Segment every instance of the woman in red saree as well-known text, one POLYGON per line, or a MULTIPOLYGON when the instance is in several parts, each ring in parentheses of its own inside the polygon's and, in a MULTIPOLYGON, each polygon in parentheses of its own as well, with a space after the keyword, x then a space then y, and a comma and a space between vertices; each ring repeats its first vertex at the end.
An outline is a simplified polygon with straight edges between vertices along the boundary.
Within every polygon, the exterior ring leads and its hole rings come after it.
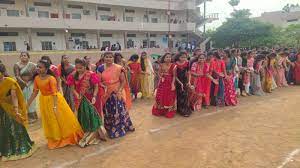
POLYGON ((296 85, 300 85, 300 53, 298 53, 296 57, 296 61, 292 63, 293 68, 294 72, 293 70, 294 74, 293 75, 295 79, 295 83, 296 85))
POLYGON ((196 94, 197 94, 204 97, 199 97, 193 104, 194 109, 198 111, 201 110, 202 106, 202 104, 206 107, 208 107, 210 104, 210 95, 211 83, 213 80, 216 84, 218 82, 212 78, 211 74, 212 70, 212 66, 210 64, 210 57, 206 60, 208 60, 206 63, 205 55, 203 54, 201 54, 198 59, 198 62, 193 63, 193 64, 191 68, 191 73, 195 80, 194 79, 193 86, 194 84, 196 94))
POLYGON ((142 70, 141 69, 141 65, 138 61, 139 57, 138 55, 132 55, 130 59, 129 58, 128 66, 130 70, 131 74, 130 83, 131 90, 133 94, 135 99, 137 99, 137 95, 140 90, 140 74, 142 70))
POLYGON ((175 116, 176 112, 176 91, 175 87, 176 73, 176 65, 171 62, 171 55, 170 53, 166 53, 161 59, 161 65, 159 70, 159 74, 160 78, 157 89, 155 99, 156 101, 154 105, 152 110, 152 114, 158 116, 164 116, 168 118, 172 118, 175 116))

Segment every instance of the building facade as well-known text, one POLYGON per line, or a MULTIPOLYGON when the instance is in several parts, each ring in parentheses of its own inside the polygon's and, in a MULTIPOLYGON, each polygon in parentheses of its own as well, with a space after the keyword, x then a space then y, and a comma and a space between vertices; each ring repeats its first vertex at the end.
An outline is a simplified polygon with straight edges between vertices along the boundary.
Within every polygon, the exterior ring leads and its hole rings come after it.
POLYGON ((291 8, 289 12, 285 11, 281 11, 267 12, 263 13, 260 17, 254 18, 257 20, 264 22, 273 24, 274 26, 281 27, 286 27, 292 24, 300 24, 300 8, 298 7, 293 7, 295 8, 291 8))
MULTIPOLYGON (((32 51, 53 50, 79 50, 109 48, 114 44, 118 44, 122 49, 127 48, 170 48, 175 47, 182 42, 191 42, 202 37, 198 27, 205 23, 205 19, 200 14, 198 6, 206 0, 106 0, 0 0, 0 51, 18 51, 27 49, 32 51)), ((218 17, 216 13, 210 16, 218 17)))

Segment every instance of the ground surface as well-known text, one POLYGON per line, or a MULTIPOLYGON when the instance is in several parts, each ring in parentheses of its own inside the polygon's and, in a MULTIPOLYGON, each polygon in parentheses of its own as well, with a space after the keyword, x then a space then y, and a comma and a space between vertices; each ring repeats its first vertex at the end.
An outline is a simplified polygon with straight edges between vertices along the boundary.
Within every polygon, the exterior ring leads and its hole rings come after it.
POLYGON ((290 87, 288 88, 280 89, 273 93, 263 97, 254 97, 240 98, 239 106, 235 107, 229 107, 217 109, 212 107, 208 110, 203 110, 200 112, 196 112, 189 118, 185 118, 178 116, 173 119, 158 118, 151 115, 152 100, 139 100, 135 102, 134 107, 130 112, 133 121, 136 127, 136 131, 123 138, 102 143, 96 146, 91 146, 84 149, 75 146, 54 150, 47 150, 46 143, 39 122, 30 128, 31 137, 37 142, 39 149, 31 158, 14 162, 0 162, 0 167, 9 168, 61 168, 65 167, 69 168, 84 168, 88 167, 99 168, 300 168, 300 87, 290 87))

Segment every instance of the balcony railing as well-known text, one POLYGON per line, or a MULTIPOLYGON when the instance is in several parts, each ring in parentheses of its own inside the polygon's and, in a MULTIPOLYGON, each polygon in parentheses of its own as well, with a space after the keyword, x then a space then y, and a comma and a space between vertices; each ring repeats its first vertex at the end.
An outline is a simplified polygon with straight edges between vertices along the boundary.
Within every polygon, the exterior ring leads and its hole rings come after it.
POLYGON ((26 17, 12 17, 0 16, 1 23, 0 24, 0 28, 26 28, 49 29, 67 29, 90 30, 95 30, 130 31, 151 31, 164 32, 169 31, 169 26, 171 31, 177 32, 180 31, 194 31, 197 24, 193 23, 172 24, 166 23, 151 23, 133 22, 111 21, 99 21, 101 20, 96 21, 92 19, 79 20, 73 19, 64 19, 60 18, 56 19, 51 18, 51 19, 44 18, 26 17))

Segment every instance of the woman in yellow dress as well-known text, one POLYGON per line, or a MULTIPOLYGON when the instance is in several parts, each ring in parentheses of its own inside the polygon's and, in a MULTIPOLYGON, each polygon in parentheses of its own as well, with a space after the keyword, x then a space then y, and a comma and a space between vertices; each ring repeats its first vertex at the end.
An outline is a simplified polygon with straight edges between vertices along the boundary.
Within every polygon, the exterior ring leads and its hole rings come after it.
POLYGON ((25 99, 23 95, 22 91, 18 83, 12 78, 6 77, 6 69, 4 65, 0 63, 0 160, 5 161, 17 160, 22 159, 29 157, 33 154, 36 149, 35 143, 31 140, 27 132, 26 128, 28 121, 27 111, 25 99))
POLYGON ((60 148, 69 145, 76 145, 80 141, 84 134, 82 129, 76 117, 68 105, 64 98, 60 92, 58 92, 57 83, 55 77, 51 75, 50 67, 50 63, 45 60, 40 60, 38 64, 38 74, 34 80, 34 91, 30 98, 28 102, 28 107, 35 98, 41 90, 41 92, 39 100, 40 104, 40 110, 44 132, 45 135, 48 141, 48 148, 51 149, 60 148))
POLYGON ((154 92, 154 72, 151 61, 148 57, 146 52, 142 52, 140 60, 141 68, 142 72, 141 73, 141 86, 142 98, 147 98, 152 97, 152 96, 154 92))

